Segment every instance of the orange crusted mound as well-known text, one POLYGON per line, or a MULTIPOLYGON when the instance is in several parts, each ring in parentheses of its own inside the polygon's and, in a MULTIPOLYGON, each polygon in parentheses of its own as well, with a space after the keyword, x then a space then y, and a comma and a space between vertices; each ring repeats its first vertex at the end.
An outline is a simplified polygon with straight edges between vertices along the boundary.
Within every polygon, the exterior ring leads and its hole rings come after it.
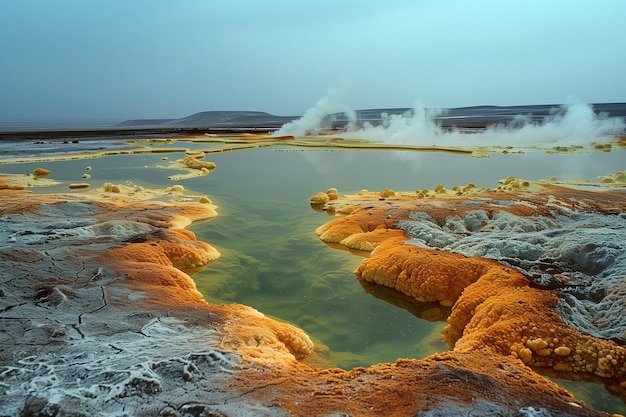
POLYGON ((438 302, 444 306, 452 306, 466 287, 476 281, 493 264, 490 260, 476 259, 468 259, 461 255, 439 251, 428 250, 412 245, 404 245, 405 236, 388 238, 377 247, 371 257, 363 261, 355 272, 358 277, 367 281, 395 289, 414 298, 420 302, 438 302))
POLYGON ((533 189, 499 191, 474 189, 471 195, 440 195, 429 198, 397 193, 393 197, 382 199, 375 193, 361 193, 327 204, 328 211, 348 213, 327 223, 316 230, 322 241, 337 243, 350 242, 351 236, 382 236, 385 229, 391 234, 387 240, 371 239, 372 254, 354 271, 358 278, 394 289, 421 302, 438 302, 444 306, 453 305, 444 336, 454 353, 482 352, 496 362, 506 357, 518 360, 518 367, 526 365, 542 373, 566 379, 600 382, 621 398, 626 400, 626 348, 617 341, 587 335, 565 323, 556 309, 558 295, 554 291, 530 285, 530 279, 516 268, 502 264, 493 259, 470 257, 411 241, 398 224, 404 220, 410 220, 413 212, 424 213, 442 226, 450 218, 463 219, 468 212, 480 209, 490 218, 500 211, 523 217, 541 216, 550 217, 555 207, 564 207, 569 210, 610 215, 626 212, 626 194, 622 191, 588 191, 550 185, 541 185, 533 189))
POLYGON ((346 415, 355 416, 393 416, 398 417, 419 415, 476 415, 515 415, 530 408, 547 410, 554 415, 609 416, 605 413, 597 412, 576 401, 567 391, 519 364, 517 360, 510 357, 502 357, 497 361, 481 352, 447 352, 422 360, 400 359, 395 363, 378 364, 367 368, 358 368, 348 371, 335 368, 327 369, 317 369, 298 364, 287 366, 278 364, 269 368, 255 365, 246 368, 234 375, 232 386, 238 389, 243 386, 255 387, 252 394, 254 399, 271 398, 290 416, 346 415))

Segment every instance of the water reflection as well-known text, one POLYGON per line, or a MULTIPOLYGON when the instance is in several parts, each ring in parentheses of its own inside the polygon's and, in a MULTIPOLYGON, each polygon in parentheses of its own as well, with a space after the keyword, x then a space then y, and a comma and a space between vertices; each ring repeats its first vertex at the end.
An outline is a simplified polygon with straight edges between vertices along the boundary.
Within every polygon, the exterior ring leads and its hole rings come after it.
POLYGON ((373 283, 360 279, 358 280, 364 291, 374 297, 382 300, 399 308, 401 308, 411 313, 416 318, 432 322, 445 322, 451 313, 452 308, 440 305, 439 303, 422 303, 416 302, 413 298, 392 289, 373 283))

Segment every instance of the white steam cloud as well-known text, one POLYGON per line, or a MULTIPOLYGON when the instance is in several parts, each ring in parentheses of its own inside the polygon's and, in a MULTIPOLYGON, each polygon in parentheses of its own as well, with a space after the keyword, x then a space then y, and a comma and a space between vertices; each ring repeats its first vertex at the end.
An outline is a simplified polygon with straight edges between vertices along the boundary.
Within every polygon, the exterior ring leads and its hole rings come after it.
POLYGON ((327 120, 324 116, 341 107, 348 117, 349 123, 346 130, 339 135, 345 138, 357 138, 397 145, 429 146, 433 145, 442 146, 557 146, 588 145, 592 143, 610 140, 616 136, 623 134, 626 125, 623 119, 595 113, 590 105, 578 103, 565 105, 552 110, 549 116, 538 122, 521 115, 505 125, 492 125, 477 133, 467 134, 455 129, 445 130, 435 118, 443 114, 439 111, 426 109, 422 106, 417 106, 411 111, 401 114, 381 114, 382 122, 376 126, 366 123, 361 128, 356 128, 356 112, 346 111, 345 106, 338 106, 326 97, 320 101, 301 118, 285 125, 273 135, 277 136, 286 135, 302 136, 316 133, 329 127, 320 123, 327 120))
POLYGON ((351 128, 352 124, 356 121, 356 113, 341 102, 339 97, 340 93, 337 91, 331 91, 328 95, 317 102, 314 107, 308 109, 302 117, 296 120, 284 124, 279 130, 274 132, 271 136, 299 136, 314 135, 324 130, 329 129, 333 120, 327 116, 336 113, 345 113, 349 122, 348 128, 351 128))
POLYGON ((501 145, 500 140, 504 141, 503 145, 531 146, 544 145, 557 146, 586 145, 596 142, 606 141, 622 133, 626 125, 622 118, 608 116, 604 114, 596 114, 590 105, 578 103, 561 106, 540 123, 531 122, 524 118, 518 117, 508 126, 497 125, 486 129, 484 133, 479 134, 477 138, 482 144, 501 145))

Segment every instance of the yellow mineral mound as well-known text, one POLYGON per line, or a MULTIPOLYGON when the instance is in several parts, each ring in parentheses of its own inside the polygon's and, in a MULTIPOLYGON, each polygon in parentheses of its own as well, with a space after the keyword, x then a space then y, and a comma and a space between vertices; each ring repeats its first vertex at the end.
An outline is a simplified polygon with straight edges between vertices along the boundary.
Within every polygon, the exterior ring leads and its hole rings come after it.
POLYGON ((335 188, 329 188, 326 192, 329 198, 329 200, 337 200, 339 196, 338 195, 338 190, 335 188))
MULTIPOLYGON (((162 229, 157 232, 143 235, 134 239, 133 244, 110 249, 104 257, 110 261, 120 265, 132 265, 133 263, 154 265, 157 270, 164 266, 170 266, 185 272, 193 272, 205 266, 219 258, 219 252, 208 244, 197 240, 192 232, 184 229, 162 229)), ((185 282, 180 285, 185 287, 189 284, 185 282)), ((173 283, 163 285, 177 285, 173 283)))
POLYGON ((332 200, 337 200, 339 197, 337 188, 330 188, 325 192, 319 192, 315 194, 310 197, 310 204, 315 207, 326 203, 332 200))
POLYGON ((546 373, 562 378, 602 382, 608 385, 618 385, 626 381, 626 348, 611 341, 585 335, 567 325, 555 310, 557 296, 552 292, 529 287, 527 279, 515 269, 497 265, 485 272, 475 283, 466 288, 452 310, 444 336, 454 351, 462 352, 484 350, 503 355, 510 355, 521 360, 525 364, 546 373))
POLYGON ((327 193, 322 192, 318 192, 310 197, 310 203, 313 204, 322 205, 330 201, 330 199, 327 193))
POLYGON ((21 184, 14 184, 12 185, 8 184, 6 179, 4 176, 0 176, 0 190, 9 190, 20 191, 25 189, 25 186, 21 184))
POLYGON ((269 363, 282 362, 291 358, 301 359, 313 352, 314 344, 305 332, 286 323, 276 321, 267 317, 253 308, 237 304, 232 304, 224 307, 223 312, 226 318, 226 334, 222 338, 221 347, 234 351, 246 356, 269 363))
MULTIPOLYGON (((184 166, 190 169, 195 169, 203 171, 208 172, 212 171, 216 169, 216 165, 214 162, 206 161, 199 160, 194 157, 185 157, 182 162, 184 166)), ((204 157, 204 154, 201 155, 204 157)))
POLYGON ((406 239, 403 231, 398 229, 388 229, 380 227, 370 232, 356 233, 350 235, 338 243, 349 249, 371 252, 381 243, 386 241, 391 238, 396 237, 403 239, 406 239))
POLYGON ((321 240, 327 243, 339 243, 346 238, 358 233, 372 232, 378 228, 386 229, 391 227, 392 222, 386 209, 378 209, 366 210, 361 208, 357 208, 352 211, 350 216, 342 217, 337 218, 317 228, 315 232, 321 240))
POLYGON ((377 247, 371 257, 365 260, 360 264, 355 273, 361 279, 394 289, 412 297, 420 302, 437 302, 445 306, 452 306, 466 287, 474 282, 486 272, 489 268, 495 266, 493 261, 478 258, 470 259, 458 254, 427 249, 404 243, 406 236, 396 236, 386 240, 377 247))
POLYGON ((44 168, 38 167, 33 171, 33 176, 37 178, 40 177, 44 177, 48 176, 51 172, 50 170, 44 168))
POLYGON ((68 185, 68 188, 72 190, 77 190, 90 188, 91 185, 88 183, 72 183, 68 185))
POLYGON ((119 185, 109 183, 105 183, 104 187, 103 188, 105 192, 120 193, 121 189, 119 185))

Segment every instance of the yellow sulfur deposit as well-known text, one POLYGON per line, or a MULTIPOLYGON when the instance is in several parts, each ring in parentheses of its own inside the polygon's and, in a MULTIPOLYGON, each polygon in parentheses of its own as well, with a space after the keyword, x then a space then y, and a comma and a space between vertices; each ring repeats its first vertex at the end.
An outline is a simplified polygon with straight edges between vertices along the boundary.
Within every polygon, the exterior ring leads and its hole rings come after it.
POLYGON ((33 171, 33 176, 36 178, 40 177, 44 177, 48 176, 51 172, 50 170, 44 168, 38 167, 33 171))
POLYGON ((554 351, 555 354, 559 356, 568 356, 571 352, 572 351, 568 348, 563 346, 558 346, 554 351))
POLYGON ((538 351, 547 348, 549 344, 545 340, 541 339, 530 339, 525 342, 527 347, 534 351, 538 351))
POLYGON ((330 200, 337 200, 338 198, 338 190, 335 188, 331 188, 327 190, 326 193, 330 200))
POLYGON ((121 190, 120 189, 119 185, 112 184, 110 183, 106 183, 104 186, 104 190, 105 192, 120 193, 121 190))
POLYGON ((213 171, 216 167, 216 164, 213 162, 205 161, 201 161, 195 158, 191 157, 187 157, 183 159, 183 165, 188 168, 193 169, 201 170, 207 172, 213 171))
POLYGON ((331 200, 330 199, 327 193, 321 192, 319 192, 310 197, 310 203, 313 204, 324 204, 331 200))

